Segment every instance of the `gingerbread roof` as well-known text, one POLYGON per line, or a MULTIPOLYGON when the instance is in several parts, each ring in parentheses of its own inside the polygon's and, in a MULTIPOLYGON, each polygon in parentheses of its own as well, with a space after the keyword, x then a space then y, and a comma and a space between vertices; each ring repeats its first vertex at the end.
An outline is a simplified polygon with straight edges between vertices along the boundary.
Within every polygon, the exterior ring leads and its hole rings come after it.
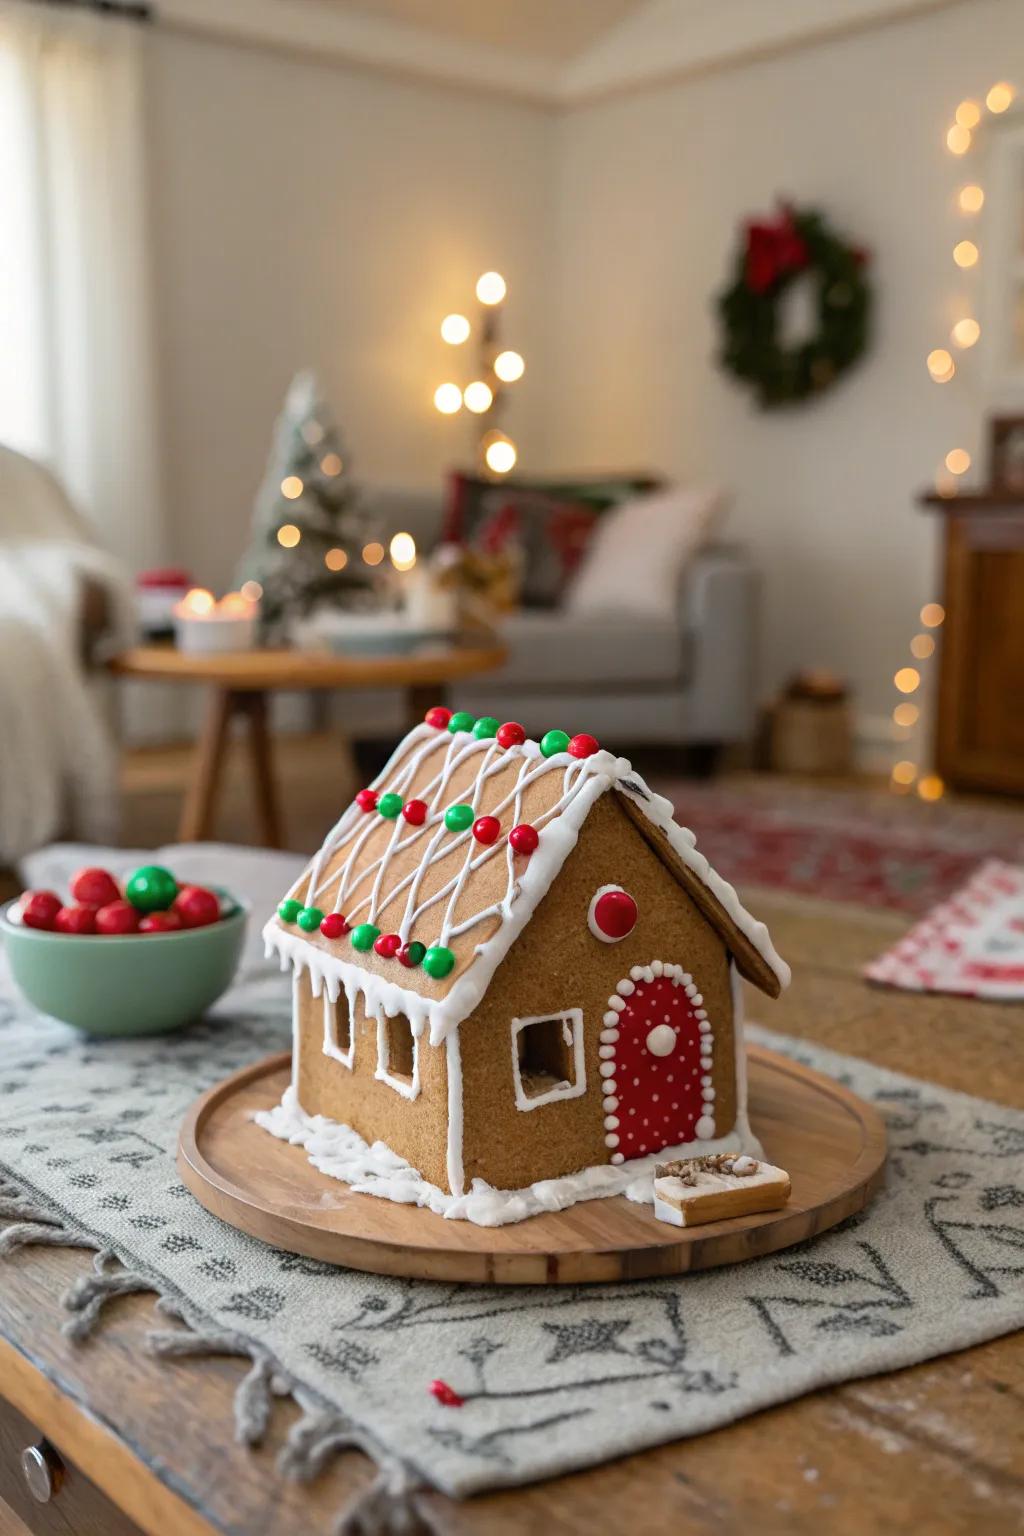
POLYGON ((264 932, 268 953, 277 952, 283 967, 308 968, 316 992, 326 985, 329 995, 364 993, 368 1013, 405 1014, 417 1035, 427 1026, 436 1045, 476 1009, 499 965, 559 874, 595 801, 609 790, 617 793, 641 832, 719 932, 744 975, 774 996, 789 982, 789 969, 773 948, 767 929, 743 908, 733 888, 718 877, 696 848, 693 834, 675 824, 670 803, 652 793, 628 763, 580 736, 564 751, 568 739, 549 732, 542 745, 529 740, 502 746, 488 720, 481 734, 424 723, 407 734, 372 786, 349 806, 264 932), (324 936, 318 914, 344 914, 337 937, 324 936), (513 827, 536 833, 533 852, 515 851, 534 842, 532 835, 508 838, 513 827))

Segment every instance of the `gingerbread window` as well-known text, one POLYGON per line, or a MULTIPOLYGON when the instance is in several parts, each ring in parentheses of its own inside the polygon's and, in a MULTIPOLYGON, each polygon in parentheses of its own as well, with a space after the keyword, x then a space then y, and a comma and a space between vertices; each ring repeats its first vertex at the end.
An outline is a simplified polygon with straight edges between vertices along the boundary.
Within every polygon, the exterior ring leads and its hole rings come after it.
POLYGON ((408 1019, 403 1015, 378 1019, 378 1065, 375 1075, 378 1080, 385 1082, 405 1097, 412 1099, 417 1098, 420 1090, 419 1073, 419 1039, 414 1036, 408 1019))
POLYGON ((348 1000, 344 991, 340 992, 336 1001, 332 1002, 325 987, 323 1000, 324 1022, 323 1053, 352 1070, 354 1034, 348 1000))
POLYGON ((536 1016, 512 1021, 512 1058, 516 1103, 519 1110, 531 1110, 549 1103, 578 1096, 586 1090, 582 1010, 571 1009, 559 1014, 536 1016))

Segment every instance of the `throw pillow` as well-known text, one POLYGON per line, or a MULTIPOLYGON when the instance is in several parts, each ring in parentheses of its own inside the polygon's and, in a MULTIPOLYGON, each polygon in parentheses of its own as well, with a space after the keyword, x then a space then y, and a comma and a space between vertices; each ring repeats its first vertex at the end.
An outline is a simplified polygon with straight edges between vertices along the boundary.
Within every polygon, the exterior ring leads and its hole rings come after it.
POLYGON ((705 540, 724 503, 720 491, 704 488, 680 488, 634 499, 604 514, 567 597, 567 611, 578 616, 614 612, 642 614, 668 620, 677 612, 679 583, 687 562, 705 540))

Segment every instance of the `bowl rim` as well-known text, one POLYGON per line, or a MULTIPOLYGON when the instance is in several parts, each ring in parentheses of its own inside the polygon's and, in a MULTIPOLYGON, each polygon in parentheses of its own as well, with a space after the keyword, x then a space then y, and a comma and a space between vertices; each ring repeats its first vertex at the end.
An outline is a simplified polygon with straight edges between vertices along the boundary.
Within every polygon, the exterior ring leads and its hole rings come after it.
POLYGON ((143 934, 136 933, 111 935, 83 934, 66 934, 50 929, 36 929, 11 921, 9 913, 22 899, 21 894, 0 905, 0 933, 14 934, 31 942, 58 939, 64 944, 93 944, 98 937, 104 939, 104 949, 142 938, 156 941, 181 940, 230 925, 247 921, 253 906, 249 899, 237 897, 225 888, 212 884, 209 889, 233 904, 233 909, 213 923, 198 927, 143 934))

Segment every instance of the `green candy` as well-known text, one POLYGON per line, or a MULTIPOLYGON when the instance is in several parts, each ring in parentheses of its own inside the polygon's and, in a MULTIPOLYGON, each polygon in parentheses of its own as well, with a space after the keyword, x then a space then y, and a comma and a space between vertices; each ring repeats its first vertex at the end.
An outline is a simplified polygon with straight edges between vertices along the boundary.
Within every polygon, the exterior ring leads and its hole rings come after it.
POLYGON ((440 946, 433 946, 427 950, 423 959, 423 967, 426 973, 434 979, 442 979, 448 975, 455 965, 455 957, 452 951, 446 947, 440 946))
POLYGON ((392 791, 381 796, 377 803, 377 810, 380 815, 388 819, 394 819, 400 814, 403 804, 402 796, 392 791))
POLYGON ((360 951, 369 951, 380 934, 380 929, 373 924, 365 923, 356 926, 351 933, 351 941, 354 948, 360 951))
POLYGON ((278 908, 278 915, 282 921, 289 924, 295 922, 299 914, 303 910, 302 903, 295 899, 290 898, 283 901, 278 908))
POLYGON ((496 736, 500 722, 494 717, 483 716, 478 719, 472 729, 473 736, 478 739, 488 739, 496 736))
POLYGON ((554 729, 546 732, 540 742, 540 749, 543 756, 547 757, 566 752, 568 748, 570 739, 567 733, 561 730, 554 729))
POLYGON ((295 920, 300 928, 307 932, 313 932, 318 930, 324 916, 323 910, 315 907, 303 907, 299 912, 295 920))
POLYGON ((458 711, 453 713, 448 723, 448 731, 453 734, 460 732, 469 732, 473 730, 475 722, 475 717, 467 711, 458 711))
POLYGON ((411 941, 405 946, 408 961, 411 967, 416 967, 422 962, 426 953, 426 946, 419 941, 411 941))
POLYGON ((178 892, 178 884, 172 873, 162 866, 153 865, 140 867, 129 878, 125 887, 126 899, 137 909, 146 913, 166 910, 171 907, 178 892))
POLYGON ((471 826, 475 818, 475 813, 471 805, 465 804, 453 804, 447 808, 444 814, 444 820, 446 828, 453 833, 462 832, 471 826))

